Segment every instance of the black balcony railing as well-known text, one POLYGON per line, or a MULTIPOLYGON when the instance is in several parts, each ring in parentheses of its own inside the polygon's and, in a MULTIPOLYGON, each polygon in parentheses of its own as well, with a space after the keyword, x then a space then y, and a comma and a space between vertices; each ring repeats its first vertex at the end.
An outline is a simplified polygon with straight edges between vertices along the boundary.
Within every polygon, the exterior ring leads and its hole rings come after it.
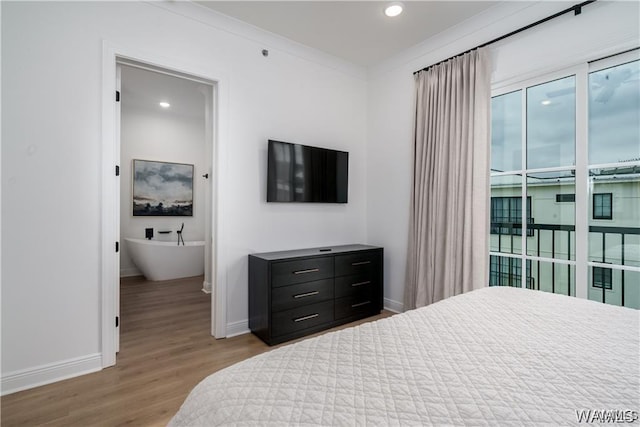
MULTIPOLYGON (((522 235, 522 223, 520 220, 514 221, 510 218, 501 219, 500 217, 493 217, 490 226, 490 233, 493 234, 510 236, 510 244, 513 248, 514 238, 522 235)), ((527 218, 527 236, 530 237, 534 236, 534 231, 532 227, 534 224, 534 218, 527 218)), ((498 240, 498 251, 501 252, 502 240, 500 237, 498 240)))
MULTIPOLYGON (((528 219, 527 230, 527 236, 534 239, 528 239, 529 254, 534 255, 530 250, 531 244, 535 245, 535 256, 539 257, 544 250, 546 256, 550 252, 552 259, 571 259, 572 247, 571 233, 575 233, 575 225, 545 224, 536 224, 532 219, 528 219), (550 233, 550 241, 551 247, 541 247, 542 233, 550 233), (566 248, 562 248, 561 254, 556 246, 562 238, 566 238, 566 248), (559 234, 566 234, 560 238, 559 234)), ((617 235, 621 243, 620 256, 620 265, 625 265, 625 235, 640 235, 640 227, 589 226, 589 233, 600 233, 602 240, 602 254, 598 262, 607 263, 607 236, 617 235)), ((503 252, 503 242, 501 236, 505 235, 510 237, 510 247, 513 251, 514 243, 514 238, 522 235, 522 227, 520 223, 506 222, 491 222, 491 234, 498 234, 498 252, 503 252)), ((520 286, 521 272, 505 271, 496 263, 492 262, 490 268, 490 286, 520 286)), ((551 262, 551 291, 556 294, 556 268, 566 268, 567 288, 567 295, 571 296, 572 265, 563 265, 551 262)), ((535 282, 532 269, 527 268, 526 286, 531 289, 540 290, 540 281, 535 282)), ((625 271, 621 269, 621 305, 625 307, 625 271)), ((602 286, 602 302, 606 303, 606 295, 607 287, 602 286)), ((540 261, 535 261, 536 265, 536 271, 538 279, 540 278, 540 261)))
MULTIPOLYGON (((521 273, 507 272, 493 271, 493 269, 490 273, 490 286, 500 286, 521 287, 521 273)), ((528 276, 526 278, 525 287, 528 289, 535 289, 535 278, 528 276)))
MULTIPOLYGON (((625 236, 630 235, 640 235, 640 228, 632 227, 597 226, 589 226, 589 233, 600 233, 602 237, 602 249, 601 260, 598 262, 607 263, 607 235, 619 235, 621 244, 620 248, 620 265, 625 265, 625 236)), ((625 307, 625 270, 621 270, 621 305, 625 307)), ((606 286, 602 286, 602 302, 606 302, 606 292, 607 288, 606 286)))
MULTIPOLYGON (((513 222, 496 220, 496 222, 491 222, 491 234, 500 234, 505 235, 520 236, 522 233, 522 221, 515 221, 513 222)), ((534 236, 533 231, 528 225, 527 230, 527 236, 534 236)), ((533 219, 527 219, 527 224, 533 224, 533 219)))

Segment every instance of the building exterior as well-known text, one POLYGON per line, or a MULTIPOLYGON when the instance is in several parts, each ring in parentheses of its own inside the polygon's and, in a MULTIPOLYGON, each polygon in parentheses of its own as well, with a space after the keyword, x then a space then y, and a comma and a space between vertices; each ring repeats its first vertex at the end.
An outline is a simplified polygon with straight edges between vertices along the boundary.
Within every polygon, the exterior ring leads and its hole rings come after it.
MULTIPOLYGON (((640 267, 640 224, 638 217, 640 210, 640 166, 633 166, 591 170, 589 184, 589 214, 588 261, 597 263, 610 264, 612 268, 601 266, 589 266, 588 299, 636 308, 640 308, 640 272, 620 270, 614 266, 640 267)), ((522 235, 526 234, 525 251, 528 256, 560 260, 575 261, 576 252, 575 225, 575 200, 575 179, 571 173, 556 173, 551 176, 539 176, 532 174, 527 177, 526 206, 523 213, 522 178, 516 175, 496 179, 492 184, 490 250, 495 253, 522 254, 522 235), (523 219, 526 224, 523 230, 523 219)), ((521 259, 492 255, 490 269, 490 285, 520 286, 524 276, 528 288, 575 296, 575 265, 527 259, 524 274, 521 259)))

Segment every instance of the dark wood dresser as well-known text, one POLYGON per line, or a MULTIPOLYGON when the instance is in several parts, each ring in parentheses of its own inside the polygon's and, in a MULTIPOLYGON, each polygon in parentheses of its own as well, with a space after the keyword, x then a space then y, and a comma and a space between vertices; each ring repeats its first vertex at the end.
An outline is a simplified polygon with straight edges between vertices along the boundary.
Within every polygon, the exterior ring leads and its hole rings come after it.
POLYGON ((345 245, 339 246, 255 254, 249 255, 249 326, 252 332, 269 345, 273 345, 366 317, 378 314, 382 310, 383 292, 383 248, 364 245, 345 245))

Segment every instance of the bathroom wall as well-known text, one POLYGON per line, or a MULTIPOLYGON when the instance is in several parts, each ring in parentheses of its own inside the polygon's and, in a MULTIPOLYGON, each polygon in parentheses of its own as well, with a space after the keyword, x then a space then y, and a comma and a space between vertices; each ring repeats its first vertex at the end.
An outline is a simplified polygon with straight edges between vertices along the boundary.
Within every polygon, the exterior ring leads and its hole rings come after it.
POLYGON ((154 239, 177 241, 177 231, 184 222, 183 240, 205 240, 205 221, 207 217, 205 202, 205 190, 210 184, 202 175, 209 172, 210 166, 205 156, 205 99, 202 84, 129 66, 122 65, 121 112, 121 175, 120 226, 121 244, 120 267, 121 277, 141 274, 131 259, 125 238, 145 238, 145 228, 154 228, 154 239), (193 217, 132 216, 132 181, 133 159, 194 164, 193 199, 193 217), (162 99, 172 104, 166 109, 159 106, 162 99), (159 230, 171 230, 171 234, 158 234, 159 230))

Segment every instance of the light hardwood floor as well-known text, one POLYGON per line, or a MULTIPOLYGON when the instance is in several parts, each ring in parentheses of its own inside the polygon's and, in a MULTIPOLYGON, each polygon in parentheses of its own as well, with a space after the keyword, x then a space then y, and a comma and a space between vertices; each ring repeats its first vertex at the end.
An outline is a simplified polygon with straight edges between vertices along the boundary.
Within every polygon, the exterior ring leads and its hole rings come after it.
MULTIPOLYGON (((121 343, 116 366, 94 373, 1 397, 1 426, 119 426, 123 425, 140 426, 165 425, 179 408, 189 392, 197 383, 210 374, 232 364, 269 350, 268 346, 251 333, 227 339, 215 340, 210 334, 210 296, 201 292, 202 277, 149 283, 142 278, 123 279, 121 285, 121 343)), ((337 328, 342 328, 392 315, 384 310, 380 315, 337 328)))

